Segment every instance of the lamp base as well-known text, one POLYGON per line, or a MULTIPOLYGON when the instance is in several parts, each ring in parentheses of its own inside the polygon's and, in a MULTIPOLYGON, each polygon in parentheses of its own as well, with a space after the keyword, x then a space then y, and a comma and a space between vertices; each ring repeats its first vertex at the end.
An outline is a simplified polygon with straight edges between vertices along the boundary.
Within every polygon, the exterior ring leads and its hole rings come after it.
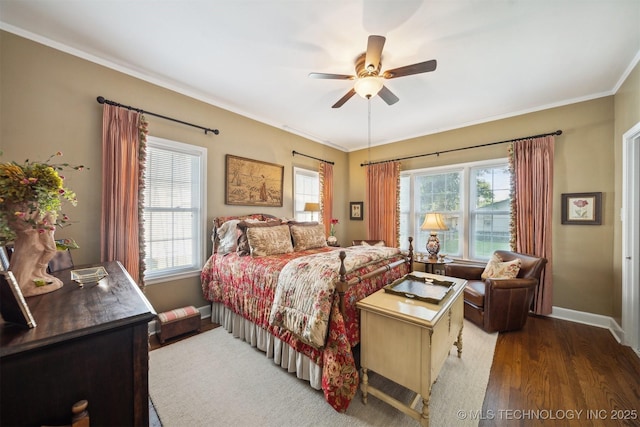
POLYGON ((440 250, 440 243, 436 233, 432 231, 426 245, 426 250, 429 255, 428 256, 429 259, 436 259, 438 258, 438 254, 440 250))

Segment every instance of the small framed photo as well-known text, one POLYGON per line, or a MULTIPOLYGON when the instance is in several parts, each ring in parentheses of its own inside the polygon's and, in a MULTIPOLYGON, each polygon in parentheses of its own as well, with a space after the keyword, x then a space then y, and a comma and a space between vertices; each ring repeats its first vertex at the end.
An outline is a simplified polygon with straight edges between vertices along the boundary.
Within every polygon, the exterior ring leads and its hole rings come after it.
POLYGON ((363 202, 350 202, 350 219, 353 220, 362 220, 364 219, 363 210, 363 202))
POLYGON ((3 318, 6 322, 18 324, 30 328, 36 327, 36 323, 12 271, 4 271, 0 273, 0 312, 3 318))
POLYGON ((590 225, 601 225, 602 221, 602 192, 594 192, 592 193, 563 193, 562 198, 561 215, 562 213, 561 224, 590 225))
POLYGON ((9 270, 9 261, 8 254, 7 250, 5 246, 0 246, 0 271, 5 271, 9 270))

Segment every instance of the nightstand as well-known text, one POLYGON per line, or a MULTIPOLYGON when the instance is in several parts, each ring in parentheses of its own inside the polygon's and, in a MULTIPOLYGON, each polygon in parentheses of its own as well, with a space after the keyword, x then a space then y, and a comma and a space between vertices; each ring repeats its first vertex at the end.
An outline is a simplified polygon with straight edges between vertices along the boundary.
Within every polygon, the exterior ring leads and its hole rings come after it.
POLYGON ((444 275, 444 265, 453 262, 453 260, 448 258, 441 258, 435 259, 424 257, 420 259, 414 259, 414 264, 418 263, 419 264, 423 264, 425 269, 425 273, 440 274, 444 275))

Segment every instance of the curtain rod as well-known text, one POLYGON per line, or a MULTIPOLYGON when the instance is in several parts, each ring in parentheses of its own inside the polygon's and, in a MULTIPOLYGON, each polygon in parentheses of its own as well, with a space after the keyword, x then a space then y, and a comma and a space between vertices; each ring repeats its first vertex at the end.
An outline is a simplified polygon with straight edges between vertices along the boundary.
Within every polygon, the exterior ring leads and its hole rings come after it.
POLYGON ((543 137, 553 135, 561 135, 563 130, 558 130, 556 131, 543 134, 535 135, 508 140, 489 143, 471 146, 445 150, 441 151, 398 158, 389 160, 385 160, 373 162, 361 163, 360 166, 365 166, 383 163, 390 162, 405 160, 414 158, 423 157, 434 155, 439 156, 440 154, 447 153, 469 149, 483 147, 512 142, 515 142, 528 139, 543 137))
POLYGON ((320 161, 326 163, 333 165, 335 164, 334 162, 325 160, 308 155, 298 152, 294 150, 293 152, 292 150, 292 155, 299 155, 303 156, 320 161))
POLYGON ((108 100, 101 96, 97 96, 97 102, 101 104, 108 104, 114 106, 125 108, 129 110, 135 111, 139 113, 144 114, 155 116, 163 119, 172 121, 203 130, 206 136, 210 132, 216 135, 220 134, 218 129, 212 129, 201 126, 187 122, 177 119, 165 116, 144 110, 134 107, 125 105, 109 100, 108 100))

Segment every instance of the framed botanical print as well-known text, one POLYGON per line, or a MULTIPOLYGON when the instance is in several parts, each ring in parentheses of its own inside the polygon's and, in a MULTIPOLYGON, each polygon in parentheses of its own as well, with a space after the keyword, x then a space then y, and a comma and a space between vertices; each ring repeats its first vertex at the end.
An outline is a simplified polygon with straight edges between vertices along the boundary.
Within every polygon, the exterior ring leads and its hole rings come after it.
POLYGON ((602 221, 602 192, 594 192, 592 193, 566 193, 562 194, 561 219, 561 224, 592 225, 601 225, 602 221))
POLYGON ((363 202, 350 202, 350 219, 353 220, 363 220, 364 217, 363 212, 363 202))
POLYGON ((226 155, 225 194, 225 203, 231 205, 266 206, 283 207, 283 186, 284 166, 276 164, 230 155, 226 155))

